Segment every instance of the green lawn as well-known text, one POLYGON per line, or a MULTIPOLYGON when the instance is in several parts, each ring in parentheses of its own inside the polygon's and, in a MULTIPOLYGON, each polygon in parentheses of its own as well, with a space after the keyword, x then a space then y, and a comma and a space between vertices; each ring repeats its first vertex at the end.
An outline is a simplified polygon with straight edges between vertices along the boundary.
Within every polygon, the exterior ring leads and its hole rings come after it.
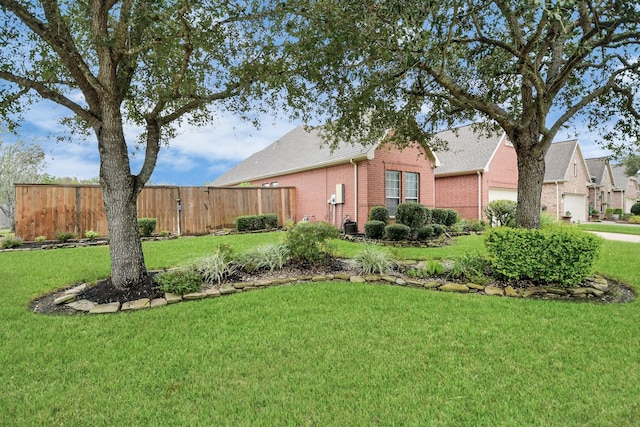
MULTIPOLYGON (((135 426, 407 425, 496 426, 542 425, 559 426, 583 425, 604 426, 636 425, 640 416, 640 313, 638 302, 621 305, 599 305, 463 295, 388 286, 326 282, 273 288, 226 297, 179 304, 146 311, 98 316, 43 316, 28 311, 31 298, 74 282, 95 281, 110 272, 107 247, 47 251, 0 253, 0 425, 135 426)), ((231 244, 237 251, 279 239, 280 233, 226 237, 203 237, 144 243, 149 268, 168 267, 213 250, 218 244, 231 244)), ((605 241, 596 269, 640 289, 640 277, 637 273, 640 244, 605 241)), ((405 258, 447 257, 449 253, 482 252, 482 237, 468 235, 447 248, 399 250, 398 255, 405 258)), ((354 253, 354 244, 339 242, 341 254, 354 253)))
POLYGON ((625 225, 594 223, 583 223, 579 225, 579 228, 584 230, 593 231, 627 234, 640 235, 640 224, 634 225, 625 225))

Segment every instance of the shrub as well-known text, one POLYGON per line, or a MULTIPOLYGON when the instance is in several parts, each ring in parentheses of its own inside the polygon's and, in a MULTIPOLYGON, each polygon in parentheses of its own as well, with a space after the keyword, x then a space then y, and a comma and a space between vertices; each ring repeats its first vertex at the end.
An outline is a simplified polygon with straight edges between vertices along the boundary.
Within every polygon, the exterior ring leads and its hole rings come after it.
POLYGON ((157 274, 154 278, 158 285, 158 289, 166 293, 181 294, 185 294, 199 291, 201 288, 202 278, 198 272, 191 268, 185 267, 176 269, 157 274))
POLYGON ((165 237, 169 237, 171 233, 167 230, 163 230, 160 232, 160 236, 165 237))
POLYGON ((440 236, 444 233, 444 226, 440 224, 432 224, 433 232, 433 237, 436 238, 440 236))
POLYGON ((640 202, 637 202, 630 208, 630 212, 634 215, 640 215, 640 202))
POLYGON ((403 224, 392 224, 385 227, 385 238, 389 240, 399 241, 400 240, 404 240, 408 239, 412 229, 408 226, 403 224))
POLYGON ((397 224, 400 224, 408 226, 413 234, 417 233, 417 230, 427 223, 427 214, 424 206, 418 203, 412 202, 405 202, 399 204, 396 211, 396 215, 395 215, 397 224))
POLYGON ((624 214, 623 213, 623 212, 622 208, 617 208, 613 209, 613 214, 618 215, 624 214))
POLYGON ((480 284, 486 284, 489 280, 486 275, 489 264, 485 258, 479 255, 475 255, 465 254, 466 255, 459 256, 453 259, 453 262, 446 276, 465 281, 471 281, 480 284))
POLYGON ((271 271, 278 269, 282 269, 287 262, 289 255, 289 251, 287 247, 284 243, 278 243, 255 248, 243 253, 237 257, 237 262, 243 265, 245 271, 250 272, 265 268, 271 271))
POLYGON ((277 228, 278 226, 278 217, 276 214, 272 213, 267 213, 269 214, 264 214, 260 215, 261 227, 262 229, 266 229, 277 228))
POLYGON ((55 235, 56 238, 59 242, 64 243, 72 239, 76 236, 74 232, 57 231, 56 230, 55 235))
POLYGON ((418 230, 417 237, 420 240, 426 240, 430 239, 433 235, 434 234, 433 230, 433 226, 429 225, 425 225, 418 230))
POLYGON ((46 241, 47 239, 47 237, 45 235, 35 236, 35 241, 38 243, 42 243, 46 241))
POLYGON ((510 200, 496 200, 489 202, 483 210, 488 219, 489 223, 492 227, 503 226, 514 227, 516 222, 516 212, 517 202, 510 200))
POLYGON ((507 228, 495 229, 486 234, 485 241, 491 266, 496 274, 508 280, 518 280, 522 279, 545 283, 553 283, 566 287, 580 285, 591 273, 593 264, 597 256, 601 241, 597 236, 571 227, 549 226, 543 229, 513 229, 507 228))
POLYGON ((224 279, 230 276, 235 270, 235 265, 230 258, 228 253, 219 247, 212 255, 198 259, 191 264, 191 269, 197 272, 201 277, 201 281, 212 284, 217 283, 219 284, 224 279))
POLYGON ((363 274, 385 274, 392 270, 395 265, 395 261, 389 252, 375 245, 366 245, 352 260, 354 267, 363 274))
POLYGON ((447 227, 452 227, 458 220, 458 214, 456 210, 450 209, 446 209, 445 212, 446 212, 446 216, 444 225, 447 227))
POLYGON ((263 225, 262 219, 257 215, 244 215, 236 218, 236 227, 238 231, 246 231, 257 230, 262 229, 263 225))
POLYGON ((462 231, 469 232, 480 232, 486 230, 486 222, 475 219, 462 219, 457 223, 461 227, 462 231))
POLYGON ((157 218, 138 218, 138 225, 141 236, 146 237, 150 237, 155 229, 157 224, 157 218))
POLYGON ((439 208, 435 208, 431 210, 431 222, 434 224, 446 225, 448 214, 447 210, 439 208))
POLYGON ((629 217, 628 221, 633 224, 640 224, 640 215, 636 215, 629 217))
POLYGON ((390 216, 389 211, 385 206, 375 206, 370 209, 368 220, 371 221, 381 221, 386 225, 388 222, 390 216))
POLYGON ((89 240, 93 240, 100 236, 100 234, 92 230, 87 230, 85 233, 85 237, 89 239, 89 240))
POLYGON ((340 234, 338 228, 326 222, 316 222, 312 223, 306 222, 301 222, 287 232, 285 242, 292 257, 300 260, 304 260, 313 264, 321 264, 327 261, 328 258, 332 256, 332 248, 330 240, 338 238, 340 234))
POLYGON ((378 220, 370 220, 364 224, 365 237, 371 239, 380 239, 384 236, 385 222, 378 220))
POLYGON ((22 239, 8 236, 0 240, 0 247, 3 248, 7 249, 16 248, 22 246, 23 242, 22 239))

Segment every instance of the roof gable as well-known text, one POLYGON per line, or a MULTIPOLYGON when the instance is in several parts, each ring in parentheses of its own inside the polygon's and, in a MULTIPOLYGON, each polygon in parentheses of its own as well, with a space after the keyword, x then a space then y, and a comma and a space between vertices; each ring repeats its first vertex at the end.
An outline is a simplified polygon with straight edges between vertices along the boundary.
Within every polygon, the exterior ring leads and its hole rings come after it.
POLYGON ((501 144, 506 138, 505 133, 495 133, 489 136, 484 132, 475 130, 473 125, 469 125, 442 132, 437 134, 437 138, 447 142, 447 150, 439 151, 435 153, 442 164, 435 171, 435 176, 459 175, 481 171, 487 171, 490 163, 501 144))
POLYGON ((551 144, 545 158, 545 171, 544 182, 564 180, 567 178, 567 174, 571 165, 571 161, 577 151, 584 167, 586 168, 577 140, 570 140, 551 144))
POLYGON ((599 158, 595 158, 585 159, 589 172, 590 176, 595 184, 599 185, 603 183, 606 174, 609 174, 610 182, 613 183, 614 179, 611 170, 609 166, 609 159, 606 157, 601 157, 599 158))

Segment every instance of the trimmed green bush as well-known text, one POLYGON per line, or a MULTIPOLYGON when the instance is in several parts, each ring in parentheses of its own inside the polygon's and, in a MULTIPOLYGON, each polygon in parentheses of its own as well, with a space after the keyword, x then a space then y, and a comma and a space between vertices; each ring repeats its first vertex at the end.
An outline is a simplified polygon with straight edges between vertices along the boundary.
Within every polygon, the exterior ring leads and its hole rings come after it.
POLYGON ((412 234, 416 234, 419 228, 427 224, 427 214, 423 205, 413 202, 405 202, 398 205, 395 216, 397 224, 402 224, 408 226, 410 229, 412 234))
POLYGON ((272 213, 267 213, 269 214, 264 214, 260 215, 260 219, 262 224, 262 228, 264 229, 277 228, 278 226, 278 217, 276 214, 272 213))
POLYGON ((410 237, 411 229, 409 226, 402 224, 392 224, 385 227, 385 238, 388 240, 400 241, 401 240, 406 240, 410 237))
POLYGON ((492 227, 506 226, 511 227, 515 226, 516 220, 516 212, 517 202, 510 200, 495 200, 488 203, 487 205, 483 210, 488 219, 489 223, 492 227))
POLYGON ((337 239, 340 235, 338 228, 326 222, 301 222, 287 232, 285 242, 288 248, 291 257, 299 260, 303 260, 315 265, 322 264, 331 258, 333 250, 331 243, 331 239, 337 239))
POLYGON ((444 225, 447 227, 452 227, 458 220, 458 214, 456 210, 450 209, 445 209, 446 213, 446 216, 444 225))
POLYGON ((390 215, 388 209, 384 206, 375 206, 370 209, 368 220, 371 221, 382 221, 385 225, 388 223, 390 215))
POLYGON ((157 218, 138 218, 138 226, 141 236, 146 237, 150 237, 155 229, 157 224, 157 218))
POLYGON ((550 226, 543 229, 521 229, 501 228, 493 229, 485 235, 485 243, 488 253, 488 257, 494 272, 498 276, 508 280, 531 280, 536 282, 556 284, 565 287, 581 285, 592 272, 592 266, 596 259, 601 242, 597 236, 570 227, 550 226))
POLYGON ((640 202, 636 202, 631 208, 630 211, 633 215, 640 215, 640 202))
POLYGON ((618 215, 622 215, 623 213, 623 212, 622 208, 617 208, 613 209, 613 214, 618 215))
POLYGON ((202 279, 199 273, 191 268, 181 268, 157 274, 154 278, 158 285, 158 289, 166 293, 176 294, 180 295, 199 291, 201 289, 202 279))
POLYGON ((418 230, 417 237, 420 240, 426 240, 430 239, 433 235, 434 233, 433 226, 429 225, 425 225, 418 230))
POLYGON ((433 237, 437 238, 437 237, 441 236, 444 232, 444 226, 440 224, 432 224, 433 232, 433 237))
POLYGON ((443 225, 446 223, 448 214, 445 209, 437 208, 435 208, 431 210, 431 220, 432 224, 438 224, 443 225))
POLYGON ((385 222, 378 220, 370 220, 364 224, 365 238, 374 239, 379 239, 383 238, 385 229, 385 222))
POLYGON ((236 218, 236 229, 239 231, 247 231, 258 230, 262 228, 262 221, 260 217, 256 215, 243 215, 236 218))

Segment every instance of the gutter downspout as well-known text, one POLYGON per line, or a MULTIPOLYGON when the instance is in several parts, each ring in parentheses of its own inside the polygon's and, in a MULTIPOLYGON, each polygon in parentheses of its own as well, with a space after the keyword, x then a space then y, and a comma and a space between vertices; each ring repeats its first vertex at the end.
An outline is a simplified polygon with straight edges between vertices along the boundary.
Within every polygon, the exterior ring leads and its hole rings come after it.
POLYGON ((481 171, 477 170, 478 182, 478 220, 481 221, 482 219, 482 175, 481 171))
POLYGON ((560 220, 559 219, 559 202, 560 204, 559 197, 559 190, 558 181, 554 181, 554 183, 556 187, 556 221, 560 220))
POLYGON ((357 163, 352 160, 354 159, 350 159, 350 163, 354 166, 354 220, 359 223, 358 216, 358 167, 357 163))

